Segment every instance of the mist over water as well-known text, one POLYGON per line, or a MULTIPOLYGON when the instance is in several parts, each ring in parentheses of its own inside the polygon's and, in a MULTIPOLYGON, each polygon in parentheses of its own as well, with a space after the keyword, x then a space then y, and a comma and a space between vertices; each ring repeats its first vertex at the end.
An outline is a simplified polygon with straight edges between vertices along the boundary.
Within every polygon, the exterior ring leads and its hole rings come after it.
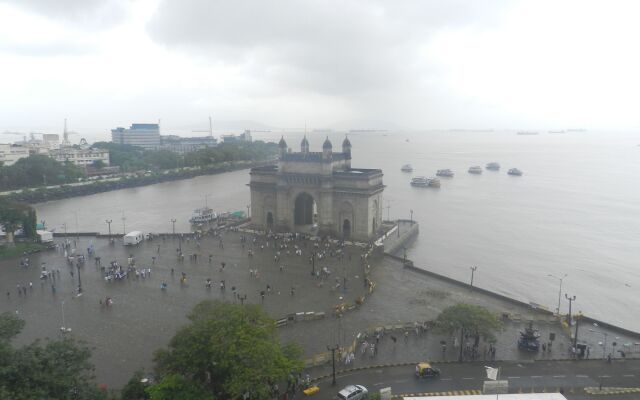
MULTIPOLYGON (((554 310, 558 302, 558 281, 547 276, 568 274, 563 286, 561 312, 569 311, 563 293, 577 296, 573 310, 580 310, 598 319, 640 331, 640 319, 632 317, 640 311, 640 189, 637 184, 640 174, 640 135, 636 133, 580 132, 523 136, 510 132, 437 132, 403 133, 351 133, 353 167, 382 168, 385 175, 384 218, 409 218, 412 209, 414 219, 420 223, 420 235, 406 253, 419 266, 465 281, 470 280, 470 266, 477 266, 473 284, 527 301, 536 302, 554 310), (450 168, 457 174, 452 178, 442 178, 441 189, 410 187, 411 176, 434 176, 437 169, 450 168), (469 175, 466 170, 473 165, 483 166, 492 161, 500 162, 502 169, 497 172, 485 170, 482 175, 469 175), (525 173, 522 177, 508 176, 507 169, 517 167, 525 173), (414 173, 402 173, 399 168, 407 162, 413 165, 414 173)), ((66 222, 68 231, 75 231, 76 223, 81 231, 107 232, 106 219, 112 220, 112 232, 123 232, 123 210, 127 231, 171 232, 171 219, 176 218, 176 231, 187 231, 191 210, 207 203, 217 211, 245 210, 249 203, 248 170, 228 173, 37 204, 38 218, 46 220, 48 227, 63 231, 62 224, 66 222)), ((320 151, 325 134, 308 134, 312 151, 320 151)), ((285 134, 288 145, 298 152, 301 134, 285 134)), ((339 151, 344 134, 331 133, 334 151, 339 151)), ((254 134, 257 139, 279 139, 280 133, 254 134)))

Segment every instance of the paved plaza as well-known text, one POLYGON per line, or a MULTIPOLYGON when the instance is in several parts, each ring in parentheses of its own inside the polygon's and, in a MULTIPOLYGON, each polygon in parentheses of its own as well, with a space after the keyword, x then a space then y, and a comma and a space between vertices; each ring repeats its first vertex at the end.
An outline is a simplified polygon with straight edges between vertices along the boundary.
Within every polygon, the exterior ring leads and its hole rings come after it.
MULTIPOLYGON (((375 356, 357 353, 353 366, 421 360, 456 360, 459 348, 454 348, 452 338, 425 331, 416 334, 412 324, 435 319, 443 308, 461 302, 481 305, 512 317, 505 320, 505 330, 497 335, 496 359, 568 358, 569 339, 554 319, 545 314, 445 281, 405 268, 399 260, 384 256, 361 258, 364 248, 359 246, 339 247, 335 242, 326 249, 323 244, 308 240, 287 242, 287 249, 275 249, 273 240, 240 232, 226 232, 219 237, 205 236, 200 239, 155 238, 136 247, 124 247, 119 239, 112 244, 105 238, 86 237, 68 238, 76 252, 88 257, 80 270, 83 295, 77 296, 78 270, 69 266, 62 248, 30 256, 30 267, 21 267, 18 260, 0 262, 0 312, 15 312, 28 323, 16 343, 27 343, 35 339, 60 336, 64 308, 64 325, 72 329, 70 335, 86 342, 92 347, 98 382, 114 387, 121 387, 138 368, 151 369, 153 351, 166 345, 175 332, 187 322, 186 315, 197 302, 207 299, 260 304, 275 318, 302 319, 302 313, 324 314, 324 318, 289 323, 280 329, 282 341, 296 341, 303 346, 306 360, 325 352, 328 345, 351 346, 359 333, 372 332, 379 327, 388 327, 388 333, 381 339, 375 356), (518 352, 515 343, 519 332, 530 319, 546 338, 553 331, 556 339, 551 353, 534 355, 518 352), (114 260, 125 266, 132 255, 138 269, 151 269, 151 274, 110 282, 105 281, 103 272, 86 250, 91 246, 104 267, 114 260), (339 318, 333 314, 337 305, 353 306, 366 296, 364 304, 347 311, 339 318), (45 281, 40 279, 41 267, 59 272, 45 281), (371 294, 364 273, 368 267, 374 288, 371 294), (313 264, 309 261, 313 252, 325 254, 313 264), (177 247, 182 247, 185 261, 178 261, 177 247), (17 285, 28 287, 25 294, 18 294, 17 285), (103 305, 108 297, 114 302, 110 308, 103 305), (211 289, 206 287, 207 277, 212 281, 211 289), (448 343, 443 355, 441 341, 448 343), (165 291, 160 289, 163 281, 168 285, 165 291), (181 284, 182 272, 187 276, 181 284), (224 279, 225 290, 219 286, 224 279)), ((602 356, 601 335, 585 329, 582 336, 592 347, 591 357, 602 356)), ((322 374, 329 368, 327 364, 309 370, 313 376, 322 374)), ((617 344, 632 343, 634 338, 618 337, 617 344)), ((608 339, 617 337, 612 331, 608 339)), ((56 238, 61 244, 65 238, 56 238)))

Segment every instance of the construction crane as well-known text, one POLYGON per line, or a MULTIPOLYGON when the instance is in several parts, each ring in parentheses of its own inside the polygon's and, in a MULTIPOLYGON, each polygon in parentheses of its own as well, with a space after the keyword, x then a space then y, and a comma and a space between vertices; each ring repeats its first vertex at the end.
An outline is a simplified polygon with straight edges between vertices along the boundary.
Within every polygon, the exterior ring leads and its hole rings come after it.
POLYGON ((61 145, 61 146, 65 146, 67 147, 71 146, 71 144, 68 138, 68 136, 78 134, 77 132, 69 131, 67 129, 67 120, 65 117, 64 122, 63 141, 61 145))
POLYGON ((209 133, 209 136, 213 137, 213 133, 212 118, 213 117, 209 116, 209 130, 195 130, 191 132, 198 133, 209 133))

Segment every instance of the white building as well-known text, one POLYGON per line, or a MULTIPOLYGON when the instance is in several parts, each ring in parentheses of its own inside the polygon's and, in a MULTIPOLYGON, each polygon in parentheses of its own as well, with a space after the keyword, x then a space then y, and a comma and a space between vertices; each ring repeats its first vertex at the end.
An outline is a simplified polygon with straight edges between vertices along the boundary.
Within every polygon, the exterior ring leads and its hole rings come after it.
POLYGON ((159 124, 149 124, 133 123, 130 128, 117 127, 117 128, 111 130, 112 138, 113 143, 136 146, 146 149, 156 149, 160 147, 161 143, 160 131, 159 124))
POLYGON ((77 166, 90 166, 96 161, 102 161, 108 167, 110 163, 109 158, 109 151, 104 149, 86 148, 62 147, 59 149, 51 150, 49 154, 55 160, 61 163, 68 161, 77 166))
POLYGON ((10 166, 14 164, 21 158, 25 158, 29 156, 29 148, 24 146, 13 144, 0 144, 0 162, 5 166, 10 166))

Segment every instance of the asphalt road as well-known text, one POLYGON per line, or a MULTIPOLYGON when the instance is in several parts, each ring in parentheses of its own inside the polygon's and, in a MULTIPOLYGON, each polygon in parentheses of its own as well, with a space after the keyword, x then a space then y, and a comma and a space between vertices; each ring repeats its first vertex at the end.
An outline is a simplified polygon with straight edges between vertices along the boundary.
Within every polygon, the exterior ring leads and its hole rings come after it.
POLYGON ((640 387, 640 360, 620 360, 609 364, 601 360, 584 360, 580 361, 551 361, 484 363, 457 363, 433 365, 441 370, 441 377, 436 379, 418 379, 413 376, 414 366, 377 368, 351 372, 338 376, 336 388, 331 386, 331 378, 322 380, 317 384, 321 390, 314 398, 319 399, 334 399, 338 390, 349 384, 361 384, 368 388, 370 392, 377 392, 380 388, 391 387, 394 395, 401 394, 474 390, 481 390, 486 376, 484 365, 500 367, 500 378, 509 381, 509 389, 510 393, 527 392, 554 392, 562 388, 569 399, 587 398, 582 388, 589 387, 598 387, 601 381, 604 387, 640 387))

